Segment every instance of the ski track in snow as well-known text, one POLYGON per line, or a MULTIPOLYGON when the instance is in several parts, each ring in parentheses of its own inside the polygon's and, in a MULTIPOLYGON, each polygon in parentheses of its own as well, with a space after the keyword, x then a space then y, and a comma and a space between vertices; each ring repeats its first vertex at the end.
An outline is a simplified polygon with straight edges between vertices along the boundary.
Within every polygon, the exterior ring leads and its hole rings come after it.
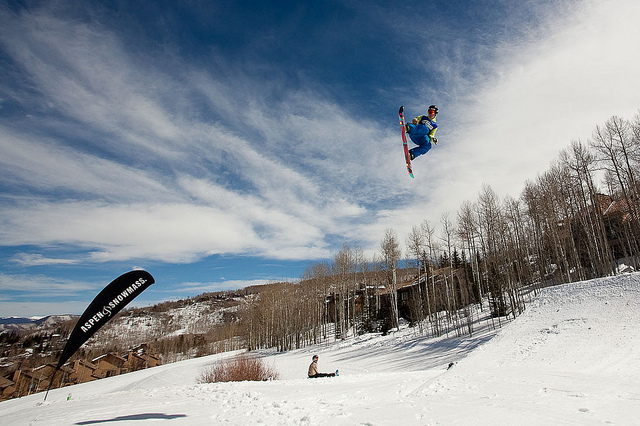
POLYGON ((640 273, 545 288, 522 315, 496 332, 480 323, 474 336, 430 339, 416 335, 414 330, 408 328, 388 336, 369 336, 282 353, 267 351, 259 352, 280 374, 280 381, 197 384, 197 377, 206 366, 232 354, 219 354, 172 364, 52 391, 44 405, 42 393, 0 403, 0 425, 168 425, 453 425, 627 425, 640 424, 640 273), (320 371, 340 370, 340 377, 310 380, 304 377, 312 354, 320 355, 320 371), (447 371, 450 362, 457 363, 447 371))

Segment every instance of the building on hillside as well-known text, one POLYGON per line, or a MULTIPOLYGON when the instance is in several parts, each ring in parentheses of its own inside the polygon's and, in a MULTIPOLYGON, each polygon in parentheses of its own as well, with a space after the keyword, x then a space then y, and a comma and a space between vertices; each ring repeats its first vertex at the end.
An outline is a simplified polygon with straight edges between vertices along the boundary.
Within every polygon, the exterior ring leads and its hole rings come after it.
MULTIPOLYGON (((449 296, 454 296, 455 306, 463 306, 477 301, 479 296, 476 284, 473 283, 468 274, 468 269, 464 267, 458 268, 445 267, 433 271, 429 276, 421 275, 418 279, 415 275, 404 281, 400 281, 395 285, 398 299, 398 308, 401 316, 408 320, 412 319, 411 310, 415 310, 421 299, 425 302, 430 298, 431 308, 437 311, 448 309, 447 303, 452 302, 445 292, 449 291, 449 296)), ((383 303, 389 303, 390 294, 392 290, 385 287, 380 293, 383 303)))
POLYGON ((157 366, 162 364, 159 357, 156 353, 152 345, 146 344, 142 344, 128 352, 124 357, 126 361, 123 365, 123 369, 128 372, 157 366))
POLYGON ((15 383, 9 379, 4 377, 0 377, 0 401, 5 400, 13 396, 16 390, 15 383))
POLYGON ((0 401, 12 398, 19 397, 47 390, 53 379, 52 388, 56 388, 95 380, 128 372, 161 365, 160 359, 153 350, 152 346, 144 344, 133 349, 124 357, 111 353, 105 354, 90 361, 79 359, 64 365, 56 373, 54 364, 46 364, 34 369, 26 368, 18 368, 7 376, 0 378, 0 401))
MULTIPOLYGON (((415 269, 399 269, 396 274, 397 281, 395 288, 397 295, 398 316, 412 322, 424 317, 430 312, 436 312, 463 307, 479 301, 480 295, 478 284, 474 283, 470 275, 470 270, 468 266, 457 268, 446 267, 434 270, 428 277, 424 275, 417 277, 415 269)), ((325 301, 327 320, 336 323, 340 322, 341 311, 339 307, 343 306, 342 315, 352 309, 350 315, 359 316, 368 311, 371 319, 388 316, 392 305, 392 286, 385 286, 379 282, 362 285, 346 294, 333 292, 328 295, 325 301)))
POLYGON ((118 375, 124 372, 124 367, 127 361, 125 358, 118 355, 112 353, 108 353, 96 358, 91 361, 91 363, 97 366, 99 376, 108 377, 118 375))
POLYGON ((46 364, 35 368, 32 371, 33 376, 37 378, 38 382, 38 387, 37 391, 46 390, 53 380, 52 387, 59 387, 63 381, 63 377, 65 373, 70 374, 72 371, 68 367, 61 371, 55 373, 56 365, 52 364, 46 364))
POLYGON ((98 366, 88 361, 81 359, 79 359, 73 362, 73 372, 69 377, 71 382, 76 383, 83 383, 95 380, 102 378, 98 366))
POLYGON ((28 395, 48 389, 53 378, 52 387, 59 387, 66 384, 65 379, 74 372, 68 367, 64 366, 53 376, 55 369, 55 364, 48 364, 32 369, 19 369, 14 371, 12 380, 6 379, 14 383, 2 391, 2 397, 6 399, 8 398, 17 397, 28 395))
MULTIPOLYGON (((588 242, 593 240, 595 235, 599 235, 599 229, 594 224, 601 220, 604 227, 604 236, 609 249, 608 254, 601 250, 601 258, 613 263, 613 267, 623 264, 630 265, 637 270, 640 266, 640 259, 638 255, 638 250, 635 246, 640 238, 640 224, 637 214, 637 206, 630 205, 628 201, 624 199, 617 200, 610 196, 603 194, 596 194, 596 204, 582 210, 576 214, 566 223, 558 223, 560 238, 572 238, 582 266, 588 268, 592 266, 593 259, 596 248, 590 246, 588 242)), ((560 270, 555 274, 560 276, 560 270)))
POLYGON ((38 382, 34 377, 32 373, 31 369, 19 369, 14 372, 13 379, 14 384, 15 388, 15 396, 23 396, 28 395, 32 393, 37 392, 38 382))
MULTIPOLYGON (((606 205, 606 208, 602 208, 602 214, 605 226, 607 237, 615 260, 631 258, 632 254, 625 243, 629 238, 624 234, 631 231, 631 223, 638 221, 632 213, 632 209, 628 203, 624 200, 615 200, 608 196, 600 194, 600 200, 601 206, 606 205)), ((632 259, 632 263, 637 264, 637 259, 632 259)))

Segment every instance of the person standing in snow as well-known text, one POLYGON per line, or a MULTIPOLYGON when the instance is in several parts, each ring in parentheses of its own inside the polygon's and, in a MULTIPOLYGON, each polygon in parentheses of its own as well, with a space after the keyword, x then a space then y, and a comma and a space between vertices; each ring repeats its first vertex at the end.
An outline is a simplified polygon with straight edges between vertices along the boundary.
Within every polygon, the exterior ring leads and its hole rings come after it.
POLYGON ((406 131, 412 141, 418 146, 411 149, 409 152, 410 159, 412 160, 419 156, 427 153, 432 148, 432 143, 437 145, 437 139, 435 135, 438 126, 436 122, 436 117, 438 113, 438 107, 432 104, 428 109, 426 115, 421 115, 413 119, 411 124, 406 124, 406 131))
POLYGON ((313 355, 312 359, 312 363, 310 364, 308 372, 308 377, 310 378, 327 377, 332 377, 336 376, 336 373, 319 373, 318 370, 317 363, 318 359, 318 355, 313 355))

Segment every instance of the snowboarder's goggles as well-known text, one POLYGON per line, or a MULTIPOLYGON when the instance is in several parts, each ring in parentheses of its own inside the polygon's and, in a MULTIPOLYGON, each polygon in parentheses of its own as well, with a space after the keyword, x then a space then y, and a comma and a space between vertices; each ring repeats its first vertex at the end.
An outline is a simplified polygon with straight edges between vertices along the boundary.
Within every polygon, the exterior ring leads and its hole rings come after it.
POLYGON ((437 114, 437 111, 433 109, 429 109, 428 111, 429 115, 431 113, 437 114))

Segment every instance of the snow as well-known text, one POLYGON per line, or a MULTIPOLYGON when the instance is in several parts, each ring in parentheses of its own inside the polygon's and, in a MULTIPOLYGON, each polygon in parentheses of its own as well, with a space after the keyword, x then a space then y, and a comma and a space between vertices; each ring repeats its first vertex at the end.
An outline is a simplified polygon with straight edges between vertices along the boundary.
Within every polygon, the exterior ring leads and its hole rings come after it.
POLYGON ((545 288, 528 306, 524 314, 496 331, 488 327, 470 337, 434 339, 415 335, 416 330, 406 328, 390 336, 370 336, 283 353, 264 352, 265 360, 280 373, 280 381, 197 384, 197 377, 207 365, 232 354, 217 354, 51 391, 45 404, 42 393, 0 403, 0 423, 8 425, 82 425, 115 424, 119 426, 152 424, 181 425, 280 425, 562 425, 639 424, 640 414, 640 273, 545 288), (340 370, 339 378, 305 379, 306 371, 314 353, 318 353, 320 371, 340 370))

